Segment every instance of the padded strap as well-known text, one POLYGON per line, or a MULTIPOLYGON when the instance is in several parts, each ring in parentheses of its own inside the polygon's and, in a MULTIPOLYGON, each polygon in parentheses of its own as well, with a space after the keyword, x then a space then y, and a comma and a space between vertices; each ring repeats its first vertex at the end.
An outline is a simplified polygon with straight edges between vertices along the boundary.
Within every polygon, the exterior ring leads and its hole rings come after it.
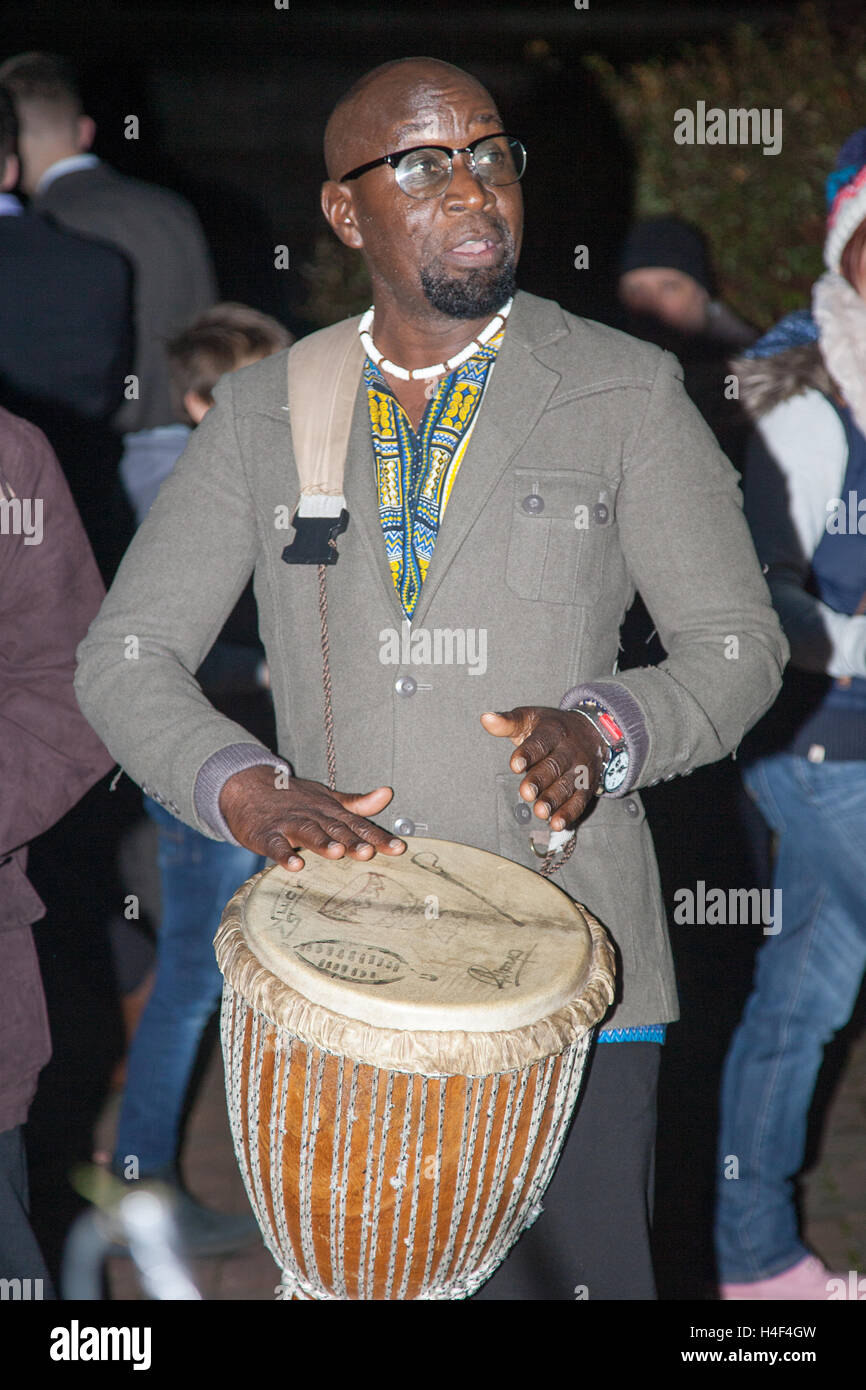
POLYGON ((357 330, 359 316, 341 321, 301 339, 290 350, 288 356, 288 397, 293 444, 302 497, 323 495, 342 498, 345 461, 359 379, 365 354, 357 330))

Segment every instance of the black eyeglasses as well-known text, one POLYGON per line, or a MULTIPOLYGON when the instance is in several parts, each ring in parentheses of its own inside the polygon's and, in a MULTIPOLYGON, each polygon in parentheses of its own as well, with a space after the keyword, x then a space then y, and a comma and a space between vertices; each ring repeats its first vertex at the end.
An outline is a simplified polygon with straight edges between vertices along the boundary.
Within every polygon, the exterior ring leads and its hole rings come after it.
POLYGON ((404 193, 415 198, 425 198, 439 195, 449 186, 452 177, 454 156, 464 154, 473 175, 489 186, 506 186, 520 180, 526 168, 526 150, 521 140, 501 132, 480 137, 465 147, 453 149, 445 146, 433 145, 419 146, 391 153, 357 167, 343 176, 338 182, 351 181, 382 165, 388 165, 394 170, 397 183, 404 193))

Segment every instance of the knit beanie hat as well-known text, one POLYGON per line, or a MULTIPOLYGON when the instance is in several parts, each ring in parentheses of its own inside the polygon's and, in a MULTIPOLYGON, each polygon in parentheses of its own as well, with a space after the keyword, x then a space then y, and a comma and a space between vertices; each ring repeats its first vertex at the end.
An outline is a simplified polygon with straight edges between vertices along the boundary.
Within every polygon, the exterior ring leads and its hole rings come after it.
POLYGON ((866 216, 866 126, 851 134, 842 146, 837 157, 835 168, 826 181, 826 192, 828 207, 827 234, 824 249, 824 261, 830 271, 839 273, 842 254, 851 236, 866 216))
POLYGON ((662 217, 637 223, 631 230, 626 240, 620 260, 619 272, 620 276, 632 270, 654 267, 674 269, 689 275, 711 294, 715 291, 706 245, 702 233, 690 224, 675 217, 662 217))

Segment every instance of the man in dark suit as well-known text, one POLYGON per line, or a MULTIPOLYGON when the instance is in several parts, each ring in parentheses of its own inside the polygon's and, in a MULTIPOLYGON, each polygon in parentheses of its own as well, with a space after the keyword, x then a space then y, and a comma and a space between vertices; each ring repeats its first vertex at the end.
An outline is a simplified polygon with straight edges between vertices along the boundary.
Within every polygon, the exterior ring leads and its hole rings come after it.
POLYGON ((136 397, 130 390, 114 425, 125 434, 153 430, 176 423, 171 401, 165 342, 216 301, 217 288, 210 255, 198 218, 188 202, 173 192, 120 174, 89 152, 97 127, 84 112, 74 76, 65 60, 50 54, 28 53, 9 59, 0 69, 0 79, 13 95, 19 119, 22 186, 37 210, 84 234, 114 243, 128 256, 134 268, 136 341, 134 373, 138 377, 136 397))
POLYGON ((0 404, 37 424, 50 439, 62 466, 107 579, 113 572, 111 549, 115 528, 108 525, 111 489, 115 484, 108 421, 123 400, 124 374, 130 370, 132 347, 132 271, 125 257, 112 246, 89 240, 25 209, 12 192, 19 178, 14 107, 8 93, 0 87, 0 381, 0 404))

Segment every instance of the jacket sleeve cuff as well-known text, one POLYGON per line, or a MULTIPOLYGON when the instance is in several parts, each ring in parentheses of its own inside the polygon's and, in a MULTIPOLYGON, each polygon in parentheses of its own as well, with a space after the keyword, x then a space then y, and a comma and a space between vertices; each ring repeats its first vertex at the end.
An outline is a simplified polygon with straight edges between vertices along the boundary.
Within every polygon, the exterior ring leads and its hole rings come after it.
POLYGON ((271 766, 292 775, 292 770, 285 761, 269 753, 258 744, 235 744, 222 749, 208 758, 197 774, 194 792, 194 804, 196 813, 201 820, 212 832, 233 845, 240 845, 232 834, 220 810, 219 801, 222 788, 232 775, 255 766, 271 766))
POLYGON ((590 699, 597 701, 611 714, 624 733, 629 757, 629 766, 626 779, 616 791, 603 794, 617 799, 627 795, 637 784, 649 750, 649 737, 644 717, 638 704, 629 690, 616 682, 606 682, 581 684, 571 688, 560 700, 559 709, 572 709, 583 700, 590 699))

